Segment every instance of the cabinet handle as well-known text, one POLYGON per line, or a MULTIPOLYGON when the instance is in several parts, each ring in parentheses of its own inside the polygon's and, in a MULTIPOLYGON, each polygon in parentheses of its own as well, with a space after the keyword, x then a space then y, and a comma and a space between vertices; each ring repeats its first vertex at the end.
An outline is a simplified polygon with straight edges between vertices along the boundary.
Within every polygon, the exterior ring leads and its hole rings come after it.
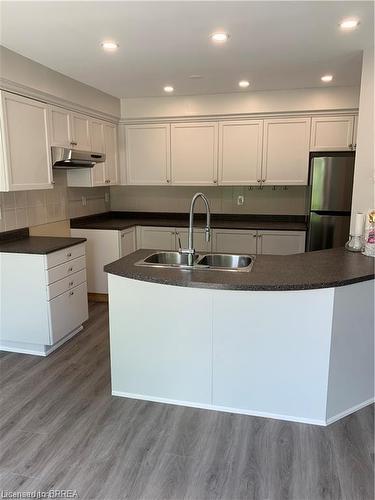
POLYGON ((69 272, 73 271, 73 267, 69 267, 68 269, 68 273, 69 272))
POLYGON ((266 181, 266 179, 262 179, 262 183, 265 183, 266 181))
POLYGON ((349 144, 348 147, 348 148, 353 149, 353 144, 349 144))
POLYGON ((125 235, 123 234, 122 233, 121 238, 124 238, 125 235))
POLYGON ((254 233, 253 238, 257 238, 257 235, 255 234, 254 233))
POLYGON ((51 181, 51 184, 54 185, 55 183, 55 181, 51 181))
POLYGON ((72 280, 70 283, 69 281, 69 286, 73 286, 74 282, 72 280))
POLYGON ((212 183, 215 183, 216 185, 217 181, 216 179, 212 181, 214 182, 212 183))
POLYGON ((170 183, 170 180, 168 178, 166 182, 169 183, 170 183))
POLYGON ((72 291, 68 294, 71 296, 75 295, 74 294, 74 292, 72 291))
POLYGON ((67 257, 71 257, 72 254, 69 252, 68 254, 67 252, 67 257))
POLYGON ((353 149, 356 149, 356 144, 354 144, 353 147, 353 149))
POLYGON ((262 182, 261 179, 257 179, 257 182, 260 183, 262 182))
POLYGON ((73 141, 69 144, 72 146, 76 146, 79 144, 77 142, 73 141))

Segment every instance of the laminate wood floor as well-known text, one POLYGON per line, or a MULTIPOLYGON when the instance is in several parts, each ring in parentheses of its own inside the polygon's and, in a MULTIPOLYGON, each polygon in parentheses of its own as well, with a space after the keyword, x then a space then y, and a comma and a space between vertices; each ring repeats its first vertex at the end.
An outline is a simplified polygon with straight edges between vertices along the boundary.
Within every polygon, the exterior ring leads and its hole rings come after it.
POLYGON ((256 500, 374 500, 373 407, 368 407, 326 428, 282 421, 139 401, 111 396, 110 383, 107 305, 90 303, 90 319, 82 332, 47 358, 1 352, 0 483, 0 490, 16 492, 59 490, 77 490, 79 498, 107 500, 127 499, 256 500))

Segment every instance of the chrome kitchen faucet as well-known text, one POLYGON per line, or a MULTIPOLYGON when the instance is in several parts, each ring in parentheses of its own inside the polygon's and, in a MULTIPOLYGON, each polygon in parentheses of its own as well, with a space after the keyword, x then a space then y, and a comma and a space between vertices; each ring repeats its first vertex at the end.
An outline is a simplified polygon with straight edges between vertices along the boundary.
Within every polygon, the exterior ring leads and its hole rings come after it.
MULTIPOLYGON (((189 221, 188 244, 188 248, 184 249, 180 248, 179 251, 180 253, 188 255, 188 265, 193 266, 194 262, 194 258, 195 252, 193 240, 193 231, 194 211, 195 203, 198 198, 202 198, 205 204, 207 217, 206 220, 205 234, 205 238, 206 242, 210 242, 210 234, 211 230, 210 225, 210 209, 208 200, 206 196, 202 193, 198 192, 193 196, 190 208, 189 221)), ((181 248, 181 242, 180 245, 181 248)))

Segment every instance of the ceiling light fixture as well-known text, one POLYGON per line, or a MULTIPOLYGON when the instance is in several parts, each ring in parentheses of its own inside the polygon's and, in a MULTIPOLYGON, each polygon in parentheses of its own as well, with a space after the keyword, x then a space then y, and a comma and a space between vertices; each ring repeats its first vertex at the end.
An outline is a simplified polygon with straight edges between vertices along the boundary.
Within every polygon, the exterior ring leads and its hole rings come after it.
POLYGON ((245 88, 249 87, 250 84, 249 81, 245 80, 240 80, 242 81, 239 81, 238 85, 240 86, 238 87, 245 88))
POLYGON ((170 93, 174 91, 174 87, 169 85, 168 85, 164 87, 164 91, 168 93, 170 93))
POLYGON ((326 82, 331 82, 333 80, 333 76, 331 75, 325 75, 321 77, 321 79, 322 81, 328 83, 326 82))
POLYGON ((223 32, 215 32, 210 35, 211 40, 217 43, 225 43, 230 37, 231 36, 227 33, 223 32))
POLYGON ((351 18, 347 18, 349 19, 344 19, 340 24, 340 28, 343 30, 352 30, 356 28, 359 24, 359 22, 357 19, 351 18))
POLYGON ((119 48, 119 44, 115 43, 117 42, 109 41, 103 41, 102 43, 101 41, 101 46, 104 50, 111 51, 117 50, 119 48))

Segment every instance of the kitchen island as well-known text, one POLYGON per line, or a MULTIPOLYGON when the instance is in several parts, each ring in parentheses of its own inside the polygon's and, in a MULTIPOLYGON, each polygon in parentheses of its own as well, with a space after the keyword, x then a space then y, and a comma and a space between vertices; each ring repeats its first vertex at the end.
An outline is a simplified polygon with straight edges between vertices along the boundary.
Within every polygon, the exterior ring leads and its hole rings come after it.
POLYGON ((374 260, 339 248, 289 256, 257 256, 250 272, 172 269, 137 266, 137 262, 154 251, 140 250, 105 267, 109 280, 110 334, 112 383, 113 395, 248 414, 322 425, 326 425, 373 402, 374 394, 374 260))

